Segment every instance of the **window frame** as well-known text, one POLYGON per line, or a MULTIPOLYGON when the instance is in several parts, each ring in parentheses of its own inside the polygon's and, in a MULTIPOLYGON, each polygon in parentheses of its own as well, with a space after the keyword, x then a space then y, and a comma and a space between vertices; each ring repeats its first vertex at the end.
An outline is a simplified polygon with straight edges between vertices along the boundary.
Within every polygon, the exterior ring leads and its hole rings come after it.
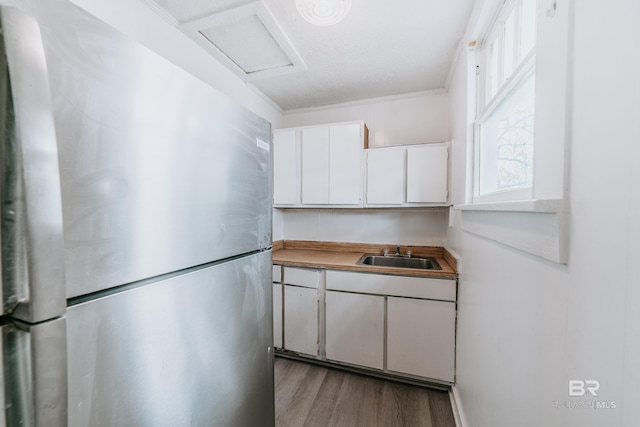
MULTIPOLYGON (((500 190, 484 194, 480 194, 481 150, 481 128, 494 111, 515 92, 523 81, 531 76, 536 79, 536 42, 524 56, 520 53, 522 37, 522 14, 523 0, 506 0, 500 6, 485 34, 484 40, 481 44, 482 49, 478 53, 478 63, 476 77, 476 118, 473 123, 473 179, 471 203, 475 204, 533 199, 535 178, 535 167, 530 185, 511 189, 500 190), (514 62, 510 75, 504 76, 505 64, 504 66, 505 31, 506 23, 513 11, 514 15, 514 41, 512 57, 514 62), (498 84, 498 88, 491 87, 493 81, 491 57, 495 48, 495 42, 499 42, 498 69, 499 74, 495 80, 498 84)), ((536 143, 534 134, 534 153, 536 143)))
POLYGON ((484 96, 478 69, 482 64, 483 43, 505 0, 488 0, 479 6, 477 16, 471 21, 464 39, 469 46, 464 65, 464 79, 461 84, 466 84, 465 113, 465 131, 462 136, 455 128, 455 135, 465 142, 463 150, 453 154, 463 156, 464 166, 463 200, 453 206, 452 224, 458 223, 463 231, 557 264, 567 264, 569 260, 570 232, 569 228, 570 200, 569 174, 573 119, 572 96, 572 79, 575 74, 572 61, 574 45, 572 37, 574 9, 570 2, 544 3, 538 0, 536 6, 535 38, 522 39, 524 43, 535 51, 535 138, 533 186, 533 197, 527 200, 473 201, 474 171, 475 119, 480 116, 480 96, 484 96))

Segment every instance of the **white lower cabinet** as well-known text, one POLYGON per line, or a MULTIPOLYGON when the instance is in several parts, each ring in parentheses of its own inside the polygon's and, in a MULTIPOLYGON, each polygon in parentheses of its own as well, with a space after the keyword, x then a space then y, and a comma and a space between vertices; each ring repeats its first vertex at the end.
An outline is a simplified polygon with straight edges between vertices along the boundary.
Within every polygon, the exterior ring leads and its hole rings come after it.
POLYGON ((284 267, 282 271, 282 283, 274 283, 274 345, 279 348, 317 359, 363 367, 401 376, 420 378, 441 382, 453 383, 455 378, 456 281, 451 279, 411 277, 342 271, 284 267), (278 313, 283 313, 284 318, 278 318, 278 313))
POLYGON ((450 382, 454 381, 455 342, 455 322, 456 314, 455 303, 440 301, 387 297, 387 370, 450 382))
POLYGON ((279 265, 274 265, 272 269, 273 293, 272 291, 273 305, 273 342, 274 348, 283 348, 283 341, 282 337, 283 333, 283 286, 281 282, 282 280, 282 267, 279 265))
POLYGON ((326 359, 383 370, 384 345, 384 297, 379 296, 327 291, 325 296, 326 338, 326 359))
POLYGON ((285 303, 284 314, 284 343, 285 349, 314 356, 318 356, 318 294, 317 289, 286 285, 284 288, 285 293, 284 298, 285 303))
POLYGON ((323 274, 320 270, 301 268, 283 267, 282 274, 282 280, 284 287, 284 349, 315 357, 319 357, 319 324, 320 320, 319 305, 319 293, 323 286, 323 274))
POLYGON ((447 382, 454 382, 456 303, 456 281, 448 279, 412 277, 341 271, 327 270, 325 274, 326 286, 326 359, 378 369, 396 375, 416 377, 447 382))
POLYGON ((273 283, 273 328, 274 348, 283 348, 283 322, 282 311, 283 307, 282 303, 283 299, 282 291, 283 285, 279 283, 273 283))

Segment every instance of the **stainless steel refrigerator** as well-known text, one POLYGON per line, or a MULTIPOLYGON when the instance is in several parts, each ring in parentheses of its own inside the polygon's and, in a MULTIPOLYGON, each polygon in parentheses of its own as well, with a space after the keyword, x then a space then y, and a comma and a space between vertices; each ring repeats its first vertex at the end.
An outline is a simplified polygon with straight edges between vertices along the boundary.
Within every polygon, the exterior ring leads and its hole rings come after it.
POLYGON ((241 107, 207 85, 65 0, 25 1, 19 7, 0 7, 0 125, 1 271, 2 283, 0 400, 4 403, 0 426, 272 426, 274 422, 271 279, 271 220, 270 123, 241 107))

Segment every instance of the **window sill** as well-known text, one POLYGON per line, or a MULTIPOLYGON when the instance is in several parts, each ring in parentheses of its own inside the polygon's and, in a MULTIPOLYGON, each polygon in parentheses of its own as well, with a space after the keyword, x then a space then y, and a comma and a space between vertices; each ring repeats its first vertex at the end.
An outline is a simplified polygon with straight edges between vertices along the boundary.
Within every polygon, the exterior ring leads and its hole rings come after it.
POLYGON ((459 210, 462 214, 461 220, 462 230, 516 249, 559 264, 566 264, 568 259, 568 234, 566 202, 560 198, 549 200, 535 200, 459 205, 452 206, 454 210, 459 210))
POLYGON ((565 203, 563 199, 544 199, 540 200, 525 200, 519 201, 495 202, 454 205, 453 208, 457 210, 466 211, 484 211, 507 212, 521 212, 544 213, 559 213, 564 211, 565 203))

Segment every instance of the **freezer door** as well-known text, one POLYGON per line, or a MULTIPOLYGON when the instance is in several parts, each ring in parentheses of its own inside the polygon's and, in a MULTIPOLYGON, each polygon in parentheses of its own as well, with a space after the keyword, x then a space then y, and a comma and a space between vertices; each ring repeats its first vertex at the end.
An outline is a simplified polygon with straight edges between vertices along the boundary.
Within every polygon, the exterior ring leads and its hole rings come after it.
POLYGON ((267 252, 235 260, 70 307, 68 311, 69 427, 102 426, 170 427, 181 426, 274 426, 273 360, 272 348, 271 254, 267 252))
POLYGON ((0 325, 1 334, 0 349, 0 400, 3 404, 4 411, 0 412, 0 426, 57 427, 65 427, 67 422, 67 394, 66 347, 66 326, 64 317, 36 325, 28 325, 17 322, 0 325))
POLYGON ((51 100, 42 40, 37 22, 30 16, 16 9, 2 6, 0 12, 0 228, 1 260, 0 264, 2 305, 0 315, 5 314, 32 323, 54 318, 64 314, 66 308, 65 293, 61 196, 56 142, 51 100))
POLYGON ((271 246, 270 124, 232 101, 201 81, 124 36, 67 1, 48 0, 31 4, 39 18, 44 36, 58 139, 63 203, 66 270, 69 297, 80 295, 271 246))

